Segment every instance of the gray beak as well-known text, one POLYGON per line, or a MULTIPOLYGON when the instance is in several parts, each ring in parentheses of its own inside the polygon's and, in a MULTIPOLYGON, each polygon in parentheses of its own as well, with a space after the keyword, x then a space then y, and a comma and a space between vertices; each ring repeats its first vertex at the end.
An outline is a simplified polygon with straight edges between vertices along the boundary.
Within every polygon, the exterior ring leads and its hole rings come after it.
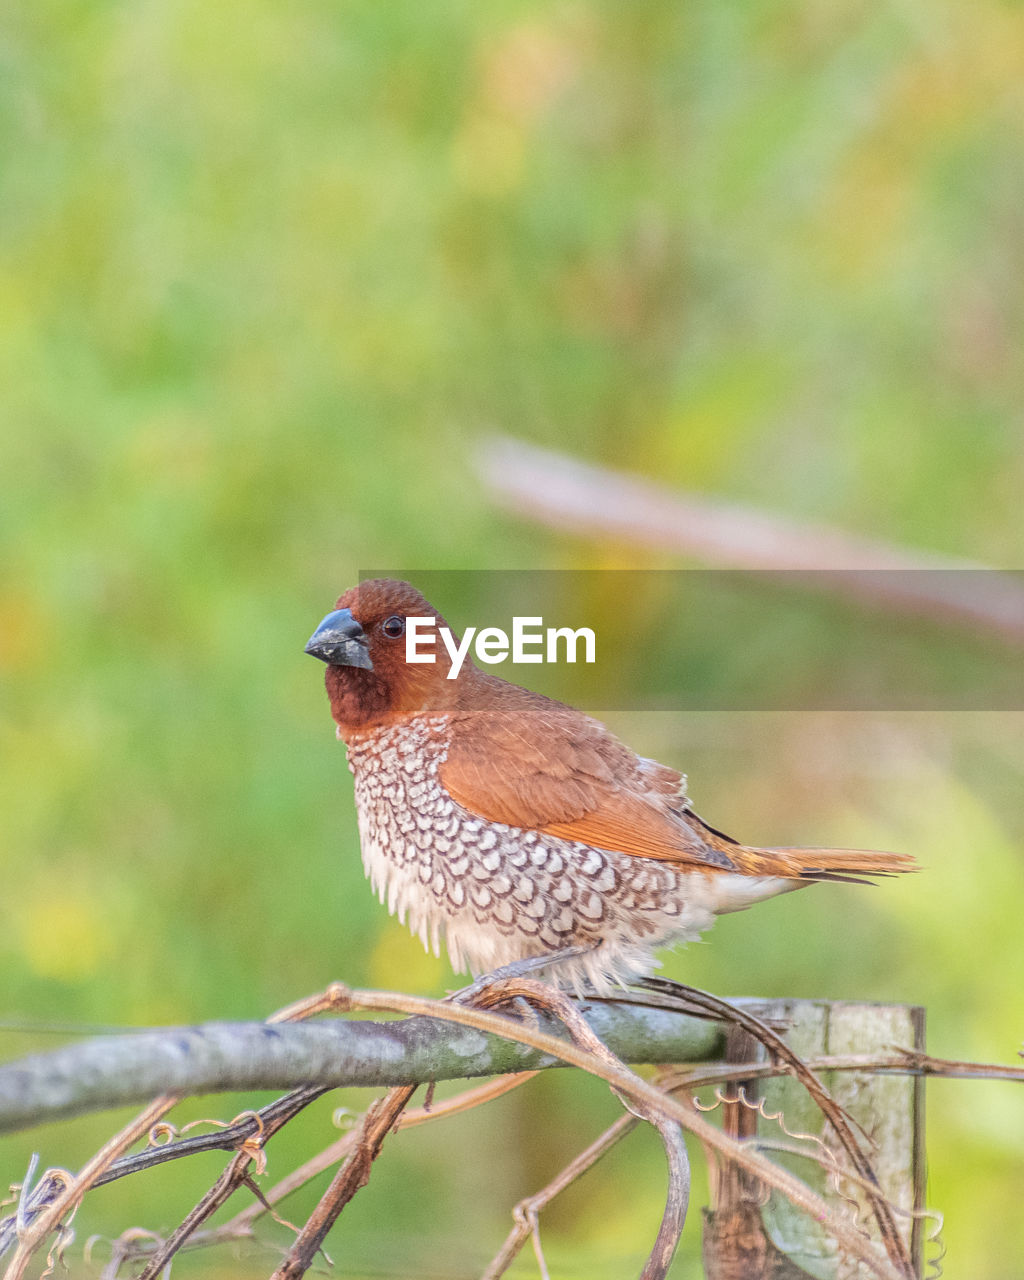
POLYGON ((373 665, 368 652, 368 639, 360 624, 353 616, 349 609, 339 609, 327 615, 316 629, 305 648, 305 652, 329 665, 350 666, 373 670, 373 665))

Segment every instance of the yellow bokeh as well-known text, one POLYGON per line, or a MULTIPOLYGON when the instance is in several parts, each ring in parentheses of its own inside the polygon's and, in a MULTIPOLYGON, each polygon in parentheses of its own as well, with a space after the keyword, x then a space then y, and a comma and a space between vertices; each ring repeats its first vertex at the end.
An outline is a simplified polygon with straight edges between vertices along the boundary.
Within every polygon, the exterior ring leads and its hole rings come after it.
POLYGON ((424 950, 421 942, 397 923, 393 922, 383 928, 371 955, 369 970, 371 984, 379 988, 421 991, 436 995, 445 985, 446 965, 438 958, 424 950))
POLYGON ((44 616, 37 602, 29 593, 22 591, 0 593, 0 669, 16 670, 43 663, 47 660, 45 641, 50 633, 50 620, 44 616))
POLYGON ((500 116, 479 111, 471 115, 455 140, 453 160, 456 176, 463 187, 486 196, 499 197, 510 193, 521 185, 525 163, 525 139, 521 126, 500 116))
POLYGON ((22 909, 18 916, 21 950, 29 967, 37 976, 68 982, 76 982, 94 975, 113 948, 108 932, 102 922, 102 907, 88 892, 76 887, 70 890, 64 885, 58 891, 47 885, 22 909))

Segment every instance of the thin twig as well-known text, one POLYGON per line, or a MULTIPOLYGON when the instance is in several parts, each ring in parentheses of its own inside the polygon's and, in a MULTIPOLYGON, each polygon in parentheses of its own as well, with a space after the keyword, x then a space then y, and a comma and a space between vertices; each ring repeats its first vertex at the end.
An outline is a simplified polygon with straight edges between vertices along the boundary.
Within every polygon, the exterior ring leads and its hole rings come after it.
MULTIPOLYGON (((890 1054, 838 1055, 824 1055, 803 1059, 804 1065, 814 1072, 862 1072, 874 1074, 944 1078, 1002 1080, 1024 1083, 1024 1068, 999 1064, 985 1064, 937 1058, 914 1049, 894 1047, 890 1054)), ((668 1071, 659 1075, 659 1080, 667 1090, 700 1088, 712 1084, 731 1081, 769 1078, 791 1073, 789 1067, 777 1063, 751 1062, 668 1071)))
POLYGON ((212 1215, 242 1185, 251 1181, 250 1168, 253 1158, 250 1151, 244 1150, 237 1153, 228 1164, 218 1179, 170 1236, 155 1250, 140 1274, 139 1280, 154 1280, 164 1269, 172 1258, 196 1229, 212 1215))
MULTIPOLYGON (((257 1115, 259 1124, 250 1134, 238 1142, 239 1149, 216 1181, 171 1235, 156 1248, 137 1280, 154 1280, 195 1231, 206 1221, 243 1185, 248 1185, 259 1201, 264 1197, 250 1177, 252 1166, 256 1164, 258 1172, 262 1172, 265 1143, 313 1099, 298 1091, 289 1097, 292 1105, 288 1108, 280 1107, 269 1121, 257 1115)), ((321 1095, 322 1090, 307 1090, 306 1094, 321 1095)))
MULTIPOLYGON (((252 1224, 268 1211, 268 1206, 275 1206, 315 1177, 345 1158, 356 1144, 359 1137, 359 1129, 352 1129, 270 1188, 264 1195, 265 1204, 255 1203, 209 1234, 217 1240, 229 1239, 241 1234, 248 1234, 252 1224)), ((395 1125, 396 1132, 466 1112, 489 1102, 519 1087, 535 1076, 537 1072, 526 1072, 497 1079, 461 1092, 453 1097, 436 1103, 428 1110, 422 1107, 405 1109, 399 1117, 395 1125)))
MULTIPOLYGON (((652 1105, 619 1088, 613 1090, 631 1113, 651 1124, 661 1136, 668 1164, 669 1176, 666 1204, 656 1241, 643 1270, 640 1280, 663 1280, 671 1264, 684 1226, 689 1197, 690 1172, 685 1143, 679 1122, 666 1114, 660 1105, 652 1105)), ((513 998, 525 999, 559 1018, 579 1045, 604 1062, 628 1073, 634 1079, 639 1080, 602 1042, 567 995, 546 983, 528 979, 506 979, 492 984, 476 998, 479 1004, 493 1004, 513 998)))
POLYGON ((180 1100, 179 1095, 165 1095, 156 1099, 138 1116, 105 1144, 83 1167, 19 1235, 18 1246, 5 1273, 4 1280, 21 1280, 33 1254, 47 1237, 58 1228, 63 1218, 78 1205, 86 1192, 100 1175, 125 1151, 148 1132, 150 1128, 180 1100))
POLYGON ((273 1132, 329 1090, 318 1085, 296 1090, 277 1099, 256 1111, 249 1111, 235 1121, 210 1133, 200 1134, 154 1146, 119 1159, 94 1181, 93 1186, 98 1187, 167 1162, 207 1151, 234 1151, 259 1132, 273 1132))
MULTIPOLYGON (((253 1204, 209 1234, 217 1240, 229 1239, 241 1234, 248 1234, 252 1224, 268 1211, 267 1206, 275 1206, 312 1179, 347 1156, 358 1140, 359 1129, 352 1129, 270 1188, 264 1195, 265 1204, 253 1204)), ((453 1097, 436 1103, 430 1108, 408 1108, 397 1118, 396 1132, 466 1112, 485 1104, 519 1087, 535 1076, 537 1072, 526 1072, 497 1079, 461 1092, 453 1097)))
POLYGON ((312 1264, 327 1234, 346 1204, 369 1179, 372 1163, 379 1154, 383 1143, 418 1086, 402 1086, 391 1090, 368 1110, 358 1133, 354 1149, 338 1173, 294 1242, 284 1260, 274 1272, 271 1280, 299 1280, 312 1264))
MULTIPOLYGON (((210 1247, 217 1244, 253 1238, 255 1224, 265 1215, 274 1213, 274 1208, 307 1183, 348 1156, 359 1138, 359 1128, 353 1128, 287 1175, 226 1222, 217 1227, 205 1230, 194 1230, 188 1239, 179 1243, 179 1251, 210 1247)), ((519 1087, 538 1073, 526 1072, 497 1079, 464 1091, 431 1107, 407 1109, 399 1118, 398 1127, 404 1129, 467 1112, 519 1087)), ((114 1242, 120 1262, 149 1257, 165 1242, 152 1233, 133 1230, 114 1242)), ((255 1129, 250 1119, 244 1124, 230 1127, 238 1136, 246 1136, 255 1129)), ((279 1099, 257 1114, 264 1116, 287 1099, 279 1099)))
POLYGON ((533 1195, 522 1200, 513 1209, 514 1225, 503 1245, 482 1276, 480 1280, 499 1280, 518 1255, 527 1240, 537 1235, 539 1214, 552 1200, 592 1167, 601 1157, 639 1124, 639 1118, 630 1112, 622 1115, 544 1187, 533 1195))
POLYGON ((690 1166, 681 1125, 658 1110, 634 1103, 627 1105, 656 1129, 661 1137, 668 1165, 668 1187, 665 1207, 657 1236, 639 1280, 664 1280, 673 1261, 685 1224, 690 1192, 690 1166))
MULTIPOLYGON (((215 1182, 172 1234, 157 1247, 140 1275, 138 1280, 154 1280, 193 1233, 206 1221, 243 1185, 249 1185, 259 1199, 262 1194, 252 1181, 250 1171, 254 1163, 262 1164, 264 1145, 291 1117, 327 1090, 321 1089, 295 1090, 284 1102, 289 1105, 279 1108, 272 1119, 266 1120, 256 1115, 256 1130, 241 1140, 240 1148, 215 1182)), ((296 1022, 337 1007, 338 992, 332 985, 322 994, 277 1011, 267 1019, 268 1023, 296 1022)))

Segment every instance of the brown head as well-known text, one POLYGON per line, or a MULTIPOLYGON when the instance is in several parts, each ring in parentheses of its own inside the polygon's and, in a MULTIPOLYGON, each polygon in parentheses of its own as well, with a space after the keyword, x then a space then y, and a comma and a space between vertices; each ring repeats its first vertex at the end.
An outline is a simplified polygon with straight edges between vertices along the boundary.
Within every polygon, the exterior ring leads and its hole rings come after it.
POLYGON ((479 674, 467 658, 456 679, 448 679, 452 661, 437 629, 447 625, 442 617, 410 583, 389 579, 372 579, 346 590, 312 636, 304 651, 328 664, 325 680, 333 716, 341 737, 384 726, 410 715, 451 709, 457 701, 460 683, 479 674), (410 664, 406 659, 406 631, 409 617, 431 617, 437 621, 434 628, 421 630, 416 651, 425 657, 432 655, 434 660, 410 664))

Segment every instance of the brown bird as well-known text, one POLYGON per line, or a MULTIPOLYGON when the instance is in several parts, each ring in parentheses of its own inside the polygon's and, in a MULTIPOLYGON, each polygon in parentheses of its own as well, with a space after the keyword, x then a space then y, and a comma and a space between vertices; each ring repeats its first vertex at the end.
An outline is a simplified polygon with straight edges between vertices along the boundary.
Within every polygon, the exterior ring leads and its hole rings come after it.
POLYGON ((445 627, 442 616, 408 583, 377 578, 346 591, 309 640, 305 651, 327 663, 326 686, 338 737, 346 743, 352 770, 364 868, 381 900, 438 955, 443 937, 454 969, 480 975, 500 965, 551 954, 553 979, 580 987, 586 978, 601 991, 656 968, 654 949, 700 936, 716 916, 820 880, 842 880, 911 871, 916 863, 905 855, 863 850, 760 848, 739 843, 706 824, 690 807, 682 773, 634 753, 599 722, 564 704, 492 676, 467 660, 450 680, 451 658, 436 629, 418 650, 435 661, 406 662, 406 624, 409 617, 430 617, 445 627))

